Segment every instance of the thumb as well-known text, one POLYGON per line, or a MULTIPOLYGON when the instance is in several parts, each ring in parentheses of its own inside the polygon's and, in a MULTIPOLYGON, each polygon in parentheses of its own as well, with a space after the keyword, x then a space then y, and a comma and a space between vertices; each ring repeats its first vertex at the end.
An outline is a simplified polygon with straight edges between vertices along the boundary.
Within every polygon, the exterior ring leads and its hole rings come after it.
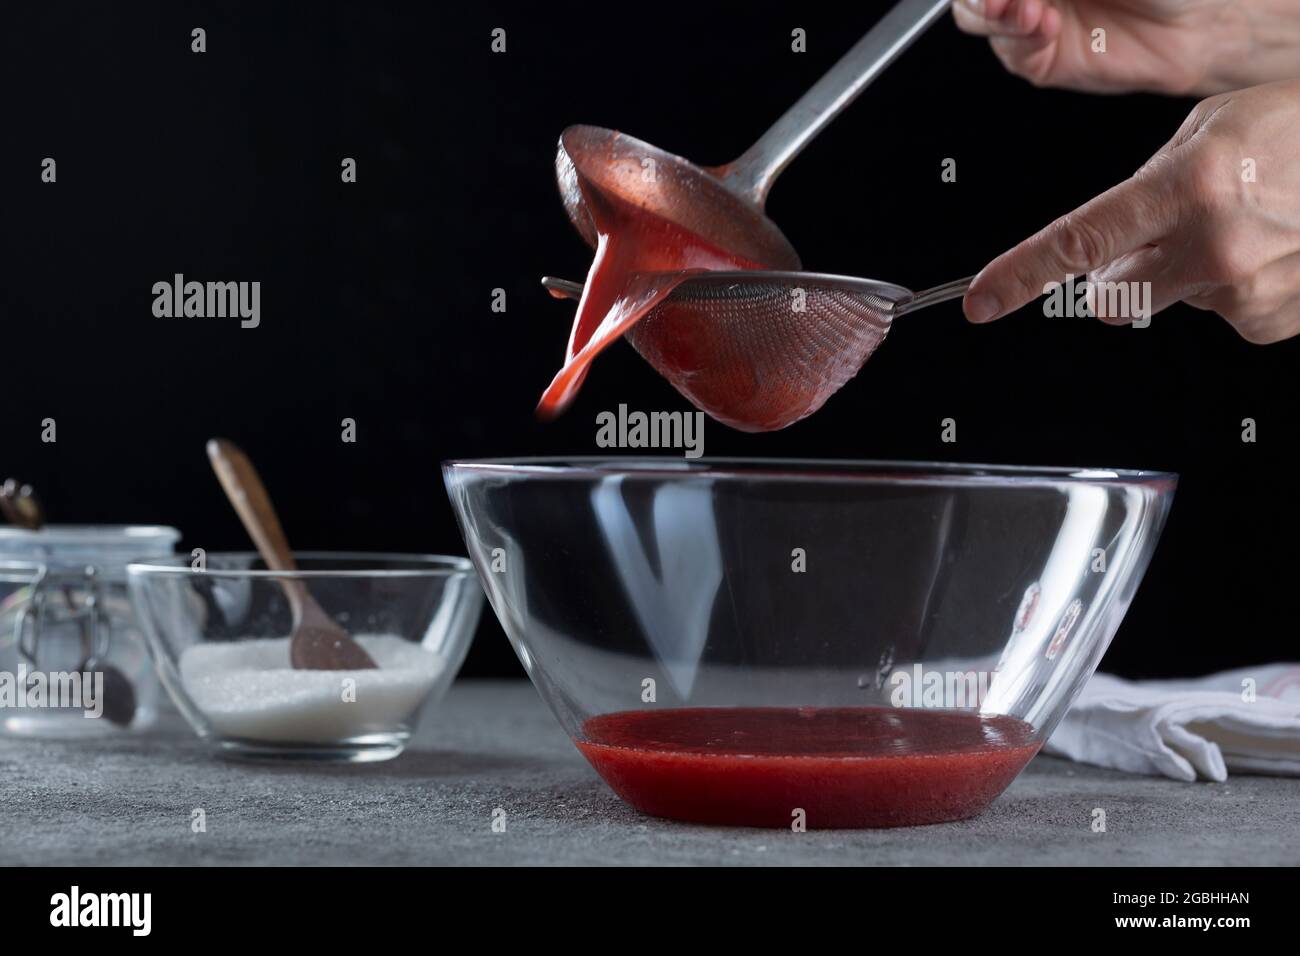
POLYGON ((1176 192, 1172 189, 1166 168, 1145 169, 1059 219, 988 264, 974 279, 964 301, 964 312, 972 322, 986 322, 1001 317, 1040 296, 1048 283, 1064 281, 1068 275, 1087 275, 1131 251, 1164 236, 1176 218, 1176 192))

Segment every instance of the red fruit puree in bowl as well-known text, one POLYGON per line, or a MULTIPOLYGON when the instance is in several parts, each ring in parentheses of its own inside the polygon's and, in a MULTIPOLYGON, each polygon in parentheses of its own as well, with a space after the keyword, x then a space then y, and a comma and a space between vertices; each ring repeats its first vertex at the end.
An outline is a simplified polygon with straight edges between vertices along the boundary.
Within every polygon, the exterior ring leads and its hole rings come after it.
POLYGON ((839 828, 909 826, 961 819, 977 815, 1012 782, 1042 744, 1031 724, 1010 716, 986 716, 967 712, 867 707, 835 708, 730 708, 718 707, 617 712, 588 719, 577 746, 618 796, 649 815, 710 824, 790 827, 795 809, 804 809, 808 828, 839 828))

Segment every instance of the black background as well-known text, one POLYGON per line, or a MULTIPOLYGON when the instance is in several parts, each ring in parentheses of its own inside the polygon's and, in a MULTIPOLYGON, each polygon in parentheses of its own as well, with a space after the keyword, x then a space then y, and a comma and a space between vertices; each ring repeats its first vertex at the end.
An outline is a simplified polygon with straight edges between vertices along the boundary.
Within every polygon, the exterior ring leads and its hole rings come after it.
MULTIPOLYGON (((594 415, 623 401, 644 409, 682 408, 683 401, 625 345, 603 355, 570 413, 550 425, 535 421, 532 408, 561 361, 572 307, 548 299, 536 282, 543 273, 582 278, 589 256, 558 204, 551 167, 558 132, 575 121, 615 127, 707 165, 733 159, 869 27, 885 4, 766 3, 666 5, 262 3, 167 3, 11 5, 0 28, 4 107, 0 140, 0 307, 6 412, 0 417, 0 472, 33 481, 56 522, 165 522, 182 528, 185 548, 247 548, 203 456, 204 439, 221 434, 242 444, 262 469, 297 548, 464 552, 438 473, 441 458, 493 455, 596 453, 594 415), (151 286, 179 272, 193 279, 262 282, 262 327, 243 331, 235 319, 155 319, 151 286), (340 183, 342 157, 358 160, 358 183, 340 183), (205 27, 209 51, 192 54, 190 30, 205 27), (58 160, 58 183, 39 181, 45 156, 58 160), (507 29, 507 53, 489 51, 494 26, 507 29), (808 31, 808 53, 790 52, 793 28, 808 31), (41 443, 43 418, 57 419, 57 444, 41 443), (358 442, 340 441, 342 418, 357 420, 358 442), (491 312, 492 289, 507 289, 508 312, 491 312)), ((1300 341, 1251 347, 1218 318, 1179 305, 1142 330, 1045 317, 1036 305, 990 327, 968 327, 954 303, 900 322, 866 369, 814 417, 778 434, 744 435, 708 425, 707 454, 898 458, 1175 469, 1183 480, 1160 550, 1104 666, 1127 675, 1184 674, 1294 655, 1291 613, 1298 521, 1289 459, 1298 434, 1294 384, 1300 341), (957 419, 957 444, 940 442, 940 420, 957 419), (1242 418, 1257 419, 1259 442, 1242 444, 1242 418)), ((984 44, 941 21, 783 174, 767 207, 812 270, 866 275, 920 288, 976 271, 997 253, 1133 171, 1177 129, 1193 102, 1146 96, 1106 98, 1035 89, 1005 74, 984 44), (941 162, 957 159, 957 183, 941 182, 941 162)), ((494 619, 486 613, 465 674, 520 673, 494 619)))

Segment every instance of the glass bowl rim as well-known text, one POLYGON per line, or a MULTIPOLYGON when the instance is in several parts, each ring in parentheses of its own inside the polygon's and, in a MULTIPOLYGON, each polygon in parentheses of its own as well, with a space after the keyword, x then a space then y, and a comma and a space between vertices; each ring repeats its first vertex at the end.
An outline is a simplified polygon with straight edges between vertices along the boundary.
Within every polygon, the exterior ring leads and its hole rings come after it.
POLYGON ((1122 486, 1176 485, 1179 475, 1172 471, 1087 467, 1001 465, 977 463, 897 460, 731 457, 688 459, 677 457, 545 456, 445 460, 441 463, 446 473, 469 472, 518 476, 578 478, 649 476, 660 478, 766 479, 800 482, 836 481, 903 485, 918 484, 994 485, 1091 484, 1122 486))
POLYGON ((36 584, 47 572, 47 566, 39 562, 11 561, 12 560, 0 560, 0 583, 29 584, 36 584))
MULTIPOLYGON (((191 555, 179 554, 169 558, 134 561, 127 564, 127 572, 131 577, 176 576, 232 578, 243 579, 314 579, 347 578, 356 579, 431 578, 466 576, 475 574, 472 562, 465 556, 429 553, 330 551, 295 551, 291 552, 295 560, 319 560, 367 562, 388 561, 409 563, 411 567, 381 568, 299 569, 295 571, 279 571, 267 568, 193 568, 191 555)), ((206 558, 262 559, 255 551, 221 551, 207 553, 206 558)))
POLYGON ((41 542, 69 546, 111 546, 133 544, 141 541, 174 543, 180 539, 181 533, 177 528, 165 525, 139 524, 65 524, 56 523, 43 525, 39 530, 8 525, 0 526, 0 544, 6 541, 41 542))

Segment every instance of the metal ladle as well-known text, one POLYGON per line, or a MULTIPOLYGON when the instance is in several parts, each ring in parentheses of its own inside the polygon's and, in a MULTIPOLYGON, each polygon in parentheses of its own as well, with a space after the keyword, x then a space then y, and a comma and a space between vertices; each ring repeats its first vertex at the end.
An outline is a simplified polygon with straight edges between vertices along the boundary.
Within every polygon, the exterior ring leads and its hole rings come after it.
POLYGON ((595 353, 621 334, 691 402, 725 424, 746 431, 766 431, 784 427, 814 412, 858 370, 882 340, 893 315, 964 293, 968 279, 917 295, 883 283, 801 273, 799 254, 763 210, 772 183, 794 157, 880 73, 949 7, 949 0, 901 0, 740 158, 722 167, 704 168, 624 134, 591 126, 572 126, 562 134, 555 166, 566 213, 589 244, 602 250, 594 209, 625 207, 664 220, 721 250, 760 267, 749 273, 724 273, 716 280, 692 279, 680 289, 683 273, 641 273, 632 275, 604 321, 608 330, 576 345, 576 326, 564 368, 542 400, 548 415, 571 399, 595 353))
POLYGON ((874 27, 738 159, 721 167, 701 167, 625 134, 594 126, 570 126, 561 136, 556 163, 561 196, 568 216, 591 247, 597 244, 596 228, 582 191, 591 188, 670 221, 726 251, 774 269, 800 270, 800 258, 777 226, 765 215, 764 204, 773 182, 795 156, 950 6, 951 0, 901 0, 874 27), (647 161, 653 162, 654 176, 646 176, 647 161))

